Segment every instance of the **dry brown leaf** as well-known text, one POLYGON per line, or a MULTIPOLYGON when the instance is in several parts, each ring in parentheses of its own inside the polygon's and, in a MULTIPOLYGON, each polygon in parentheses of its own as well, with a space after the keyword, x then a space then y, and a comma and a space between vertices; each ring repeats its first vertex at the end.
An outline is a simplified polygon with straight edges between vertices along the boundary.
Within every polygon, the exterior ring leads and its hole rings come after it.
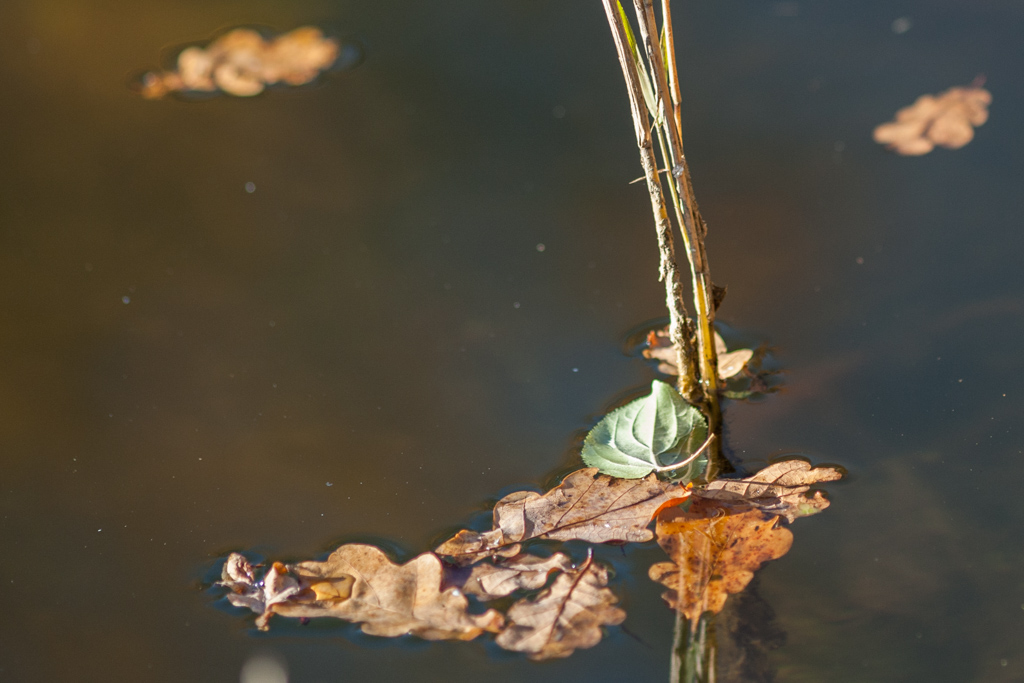
MULTIPOLYGON (((678 375, 675 351, 670 339, 668 329, 664 328, 660 330, 653 330, 648 334, 647 341, 648 347, 641 352, 645 358, 659 360, 658 371, 668 375, 678 375)), ((753 349, 742 349, 730 352, 721 336, 715 331, 715 339, 716 353, 718 357, 718 373, 720 379, 728 379, 740 373, 753 356, 753 349)))
POLYGON ((671 589, 663 594, 664 599, 694 624, 703 612, 719 613, 729 595, 742 591, 753 577, 754 572, 765 562, 781 557, 791 548, 793 537, 790 530, 776 526, 780 518, 742 503, 732 505, 721 502, 701 499, 695 500, 688 511, 675 508, 660 513, 657 525, 658 542, 674 561, 654 564, 649 570, 649 577, 671 589))
POLYGON ((336 39, 325 37, 319 28, 301 27, 266 41, 261 34, 250 29, 236 29, 224 34, 203 48, 192 46, 178 54, 176 71, 147 73, 142 78, 141 95, 148 99, 156 99, 174 91, 209 92, 219 90, 235 96, 246 97, 260 94, 266 86, 281 83, 300 85, 311 82, 320 72, 329 68, 337 61, 340 51, 340 44, 336 39))
MULTIPOLYGON (((277 563, 264 580, 264 590, 269 591, 272 574, 277 573, 275 580, 286 583, 267 596, 257 625, 264 631, 271 615, 276 614, 291 617, 333 617, 360 623, 364 632, 371 635, 390 637, 412 634, 428 640, 452 639, 471 640, 484 631, 498 632, 503 624, 503 617, 492 609, 481 615, 468 614, 468 599, 456 588, 441 589, 443 569, 440 559, 432 553, 421 554, 403 565, 396 565, 377 547, 361 544, 348 544, 340 547, 323 562, 304 562, 286 567, 277 563)), ((233 603, 258 611, 255 605, 232 598, 233 593, 227 596, 233 603)), ((259 590, 258 582, 251 592, 259 590)))
POLYGON ((915 103, 898 111, 894 121, 882 124, 875 128, 873 136, 875 141, 902 155, 922 155, 932 151, 935 145, 953 149, 963 147, 974 137, 974 128, 985 123, 988 117, 988 107, 992 100, 992 95, 978 84, 967 87, 954 87, 936 96, 924 95, 918 98, 915 103))
POLYGON ((589 558, 578 570, 560 574, 551 587, 532 600, 523 599, 515 603, 508 612, 509 623, 496 639, 497 644, 505 649, 527 653, 532 660, 568 657, 574 650, 592 647, 601 640, 603 625, 617 625, 625 619, 626 613, 615 605, 617 599, 607 587, 608 577, 607 570, 589 558))
POLYGON ((658 510, 665 506, 680 503, 689 495, 689 490, 681 484, 662 481, 652 474, 642 479, 621 479, 599 474, 597 468, 587 468, 568 474, 559 486, 542 495, 535 492, 523 491, 512 493, 498 502, 493 511, 493 530, 483 533, 463 530, 437 548, 436 553, 449 557, 456 564, 467 565, 489 556, 509 557, 519 554, 523 542, 535 539, 582 540, 593 543, 616 541, 639 542, 650 540, 654 535, 647 527, 658 510))
POLYGON ((233 605, 247 608, 261 615, 257 621, 259 627, 264 630, 266 621, 272 613, 274 606, 287 601, 301 593, 304 588, 295 577, 289 574, 286 566, 280 563, 274 563, 271 569, 267 572, 262 581, 256 581, 253 566, 241 554, 231 553, 222 571, 222 579, 219 584, 228 587, 231 591, 226 597, 233 605))
POLYGON ((459 582, 459 587, 465 592, 485 601, 507 596, 517 590, 533 590, 541 588, 547 581, 549 574, 554 571, 566 572, 572 569, 571 559, 561 553, 557 553, 547 558, 523 554, 495 563, 485 562, 473 565, 467 576, 459 582))
POLYGON ((704 489, 693 492, 696 497, 726 501, 743 501, 766 512, 784 517, 789 523, 798 517, 816 514, 829 506, 829 500, 818 490, 810 498, 806 494, 812 485, 842 479, 842 470, 830 466, 814 467, 804 460, 795 459, 775 463, 748 477, 740 479, 718 479, 708 484, 704 489))

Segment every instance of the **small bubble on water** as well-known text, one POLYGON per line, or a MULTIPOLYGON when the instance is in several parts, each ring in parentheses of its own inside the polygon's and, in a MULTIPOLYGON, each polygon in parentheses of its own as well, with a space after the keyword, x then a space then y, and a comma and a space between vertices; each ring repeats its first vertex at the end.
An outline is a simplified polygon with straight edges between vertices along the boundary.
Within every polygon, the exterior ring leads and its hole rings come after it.
POLYGON ((543 252, 547 249, 546 248, 545 244, 539 242, 536 246, 536 250, 539 252, 543 252))
POLYGON ((122 300, 123 304, 130 304, 131 300, 129 296, 125 295, 127 296, 123 296, 121 300, 122 300))
POLYGON ((250 181, 246 182, 244 188, 247 193, 251 194, 255 192, 256 188, 255 183, 250 181))
POLYGON ((515 309, 519 309, 521 305, 520 302, 516 301, 518 302, 514 302, 513 306, 515 309))

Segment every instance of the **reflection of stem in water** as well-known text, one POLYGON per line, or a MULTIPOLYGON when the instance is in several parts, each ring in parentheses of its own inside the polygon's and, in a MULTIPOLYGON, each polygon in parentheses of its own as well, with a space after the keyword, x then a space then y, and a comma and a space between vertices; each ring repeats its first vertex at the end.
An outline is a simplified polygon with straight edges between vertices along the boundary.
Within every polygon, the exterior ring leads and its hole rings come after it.
POLYGON ((715 631, 713 619, 709 612, 703 615, 694 624, 684 617, 681 611, 676 611, 676 617, 670 674, 670 683, 715 683, 716 678, 715 665, 715 631))

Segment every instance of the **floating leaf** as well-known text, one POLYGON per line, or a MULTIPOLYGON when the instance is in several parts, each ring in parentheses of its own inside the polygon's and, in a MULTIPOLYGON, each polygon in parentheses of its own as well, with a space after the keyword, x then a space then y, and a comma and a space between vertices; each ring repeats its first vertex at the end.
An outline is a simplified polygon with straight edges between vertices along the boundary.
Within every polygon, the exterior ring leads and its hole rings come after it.
POLYGON ((256 595, 262 589, 266 595, 262 606, 232 599, 236 592, 226 596, 234 603, 262 613, 256 624, 264 631, 271 615, 276 614, 291 617, 333 617, 360 623, 366 634, 389 637, 411 634, 430 640, 448 639, 471 640, 484 631, 498 632, 503 624, 503 617, 492 609, 481 615, 468 614, 468 599, 456 588, 441 589, 443 568, 438 556, 425 552, 401 566, 394 564, 377 547, 361 544, 348 544, 340 547, 323 562, 304 562, 287 566, 276 563, 264 579, 263 588, 255 581, 243 595, 256 595), (280 584, 271 591, 272 580, 280 584))
POLYGON ((675 507, 660 514, 657 523, 658 542, 674 561, 654 564, 649 570, 649 577, 671 589, 663 594, 664 599, 693 623, 705 612, 719 613, 729 595, 742 591, 753 577, 753 573, 764 563, 783 556, 792 545, 793 535, 788 529, 777 527, 779 517, 751 507, 744 503, 731 504, 703 499, 695 500, 687 512, 675 507))
POLYGON ((607 570, 588 557, 587 562, 576 571, 560 574, 551 587, 532 600, 524 599, 515 603, 508 612, 509 623, 496 639, 497 644, 505 649, 527 653, 531 659, 539 660, 569 656, 574 650, 592 647, 601 640, 603 625, 617 625, 625 619, 626 613, 615 605, 617 599, 607 587, 608 577, 607 570))
POLYGON ((237 553, 231 553, 222 571, 222 581, 218 582, 232 590, 226 597, 233 605, 249 609, 261 615, 256 622, 260 629, 265 629, 266 622, 272 614, 275 606, 288 601, 303 591, 303 587, 295 577, 289 574, 286 566, 281 563, 275 563, 261 581, 256 581, 254 569, 244 556, 237 553))
MULTIPOLYGON (((645 358, 659 360, 658 371, 668 375, 678 375, 678 370, 675 351, 670 338, 668 328, 657 330, 652 330, 648 333, 647 340, 648 348, 644 349, 642 353, 645 358)), ((719 378, 724 380, 737 376, 754 355, 754 351, 750 349, 741 349, 729 352, 721 335, 715 332, 714 336, 718 363, 717 367, 719 378)))
POLYGON ((309 83, 323 71, 331 67, 338 61, 342 48, 338 40, 324 36, 320 29, 313 27, 301 27, 267 41, 258 31, 242 28, 227 32, 203 48, 195 46, 184 49, 177 57, 177 70, 166 72, 149 72, 142 77, 141 95, 148 99, 157 99, 171 92, 214 92, 218 90, 234 96, 246 97, 258 94, 267 86, 282 83, 293 86, 309 83))
POLYGON ((467 565, 489 556, 510 557, 519 554, 522 543, 533 539, 580 540, 595 543, 614 541, 643 542, 654 537, 647 527, 659 509, 680 503, 689 496, 689 489, 678 483, 660 481, 653 475, 643 479, 621 479, 599 474, 596 468, 587 468, 568 474, 560 485, 542 495, 535 492, 523 491, 510 494, 497 503, 493 512, 493 530, 483 533, 463 530, 437 548, 436 553, 449 557, 456 564, 467 565))
POLYGON ((970 142, 974 135, 974 127, 984 124, 988 117, 988 107, 992 100, 991 94, 979 85, 952 88, 936 96, 924 95, 918 98, 915 103, 898 111, 894 121, 877 126, 873 134, 874 140, 901 155, 922 155, 928 153, 937 145, 952 149, 960 148, 970 142))
POLYGON ((572 569, 571 560, 562 553, 558 553, 546 558, 526 554, 522 554, 494 563, 481 563, 473 565, 467 576, 458 583, 464 593, 473 595, 484 601, 491 600, 506 596, 518 590, 535 590, 544 586, 551 572, 558 571, 566 572, 572 569))
POLYGON ((688 404, 669 384, 655 380, 652 384, 652 392, 610 412, 587 434, 582 451, 582 457, 585 463, 611 476, 623 478, 640 478, 671 464, 681 453, 690 454, 697 450, 707 438, 707 428, 705 419, 698 409, 688 404))
POLYGON ((702 498, 729 501, 744 501, 766 512, 784 517, 790 522, 798 517, 816 514, 829 506, 829 500, 818 490, 810 498, 806 494, 811 486, 818 483, 840 480, 844 473, 837 468, 828 466, 812 467, 806 460, 794 459, 775 463, 763 469, 752 476, 740 479, 717 479, 693 494, 702 498))

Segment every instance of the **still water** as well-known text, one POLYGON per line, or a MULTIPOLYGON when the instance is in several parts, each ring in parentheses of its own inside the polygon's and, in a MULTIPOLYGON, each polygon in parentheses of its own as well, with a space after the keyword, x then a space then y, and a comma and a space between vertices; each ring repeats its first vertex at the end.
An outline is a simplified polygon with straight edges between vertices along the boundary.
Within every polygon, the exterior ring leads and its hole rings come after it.
MULTIPOLYGON (((540 665, 480 643, 384 642, 343 626, 276 623, 268 635, 253 632, 251 618, 223 608, 203 583, 231 549, 287 560, 315 558, 344 540, 378 539, 409 558, 513 488, 540 484, 573 461, 580 437, 616 399, 649 384, 654 369, 621 350, 628 330, 663 313, 654 236, 636 154, 622 80, 599 2, 462 2, 7 0, 0 6, 0 85, 5 94, 0 129, 0 463, 0 681, 235 681, 249 659, 263 653, 285 663, 292 681, 666 681, 673 622, 645 568, 661 556, 656 546, 605 554, 629 618, 596 648, 540 665), (366 45, 366 63, 314 87, 242 99, 143 101, 126 87, 132 76, 161 64, 161 50, 241 24, 287 29, 313 23, 366 45)), ((757 583, 776 681, 1018 681, 1024 679, 1024 444, 1021 340, 1024 334, 1022 86, 1024 6, 1010 0, 871 2, 676 2, 686 138, 716 282, 730 286, 720 317, 749 341, 769 343, 785 370, 785 390, 760 402, 726 406, 727 447, 737 463, 752 469, 785 452, 843 465, 851 475, 831 490, 832 509, 794 524, 794 550, 760 572, 757 583), (991 119, 966 148, 911 159, 891 155, 870 140, 871 129, 918 96, 967 83, 981 73, 994 97, 991 119)))

